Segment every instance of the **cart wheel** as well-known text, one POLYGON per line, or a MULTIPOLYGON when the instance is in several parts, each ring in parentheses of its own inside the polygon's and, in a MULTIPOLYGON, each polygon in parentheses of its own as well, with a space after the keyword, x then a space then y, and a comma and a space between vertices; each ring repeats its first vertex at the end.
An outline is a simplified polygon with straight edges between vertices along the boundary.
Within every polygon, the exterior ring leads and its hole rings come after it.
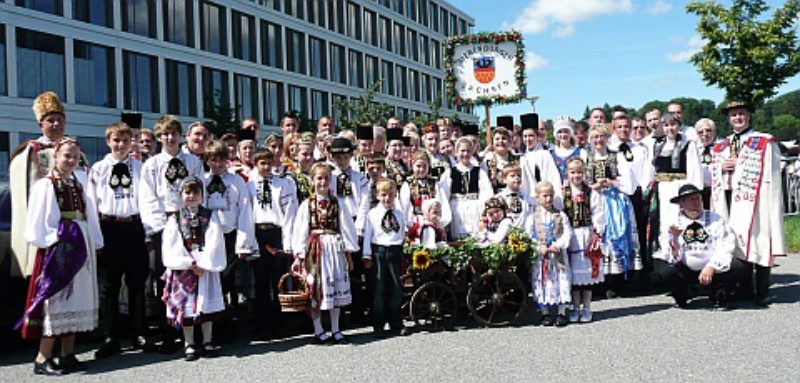
POLYGON ((426 283, 416 290, 411 299, 410 303, 412 320, 419 326, 427 329, 431 331, 438 331, 444 329, 451 328, 456 317, 458 307, 456 294, 451 287, 441 282, 433 281, 426 283))
POLYGON ((416 290, 415 289, 415 285, 414 276, 409 273, 400 276, 400 283, 402 295, 402 300, 401 311, 405 319, 411 320, 411 313, 410 304, 411 298, 416 290))
POLYGON ((509 325, 521 315, 527 303, 527 289, 520 279, 513 273, 506 271, 499 271, 493 274, 486 273, 471 284, 467 296, 467 306, 470 312, 477 322, 484 326, 495 327, 500 327, 509 325))

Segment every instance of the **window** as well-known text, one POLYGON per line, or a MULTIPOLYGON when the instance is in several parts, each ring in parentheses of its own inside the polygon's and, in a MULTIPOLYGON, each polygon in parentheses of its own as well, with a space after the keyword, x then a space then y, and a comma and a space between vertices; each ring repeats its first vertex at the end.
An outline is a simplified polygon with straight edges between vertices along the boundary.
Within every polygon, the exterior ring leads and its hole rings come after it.
POLYGON ((440 44, 438 41, 431 39, 432 43, 431 50, 430 54, 432 58, 433 66, 437 69, 441 69, 441 49, 440 44))
POLYGON ((428 1, 426 0, 419 0, 418 3, 419 8, 418 19, 417 19, 419 23, 427 27, 429 26, 428 9, 428 1))
POLYGON ((342 95, 332 94, 333 107, 332 114, 335 124, 340 124, 342 120, 342 115, 338 106, 342 103, 347 102, 348 98, 342 95))
POLYGON ((409 116, 409 110, 408 108, 398 107, 397 110, 397 114, 398 118, 402 121, 406 121, 409 116))
POLYGON ((326 17, 326 3, 329 1, 318 1, 312 0, 308 2, 308 9, 307 13, 309 22, 317 25, 323 28, 325 27, 326 17))
POLYGON ((82 104, 100 106, 111 108, 116 108, 116 93, 114 48, 89 43, 76 40, 73 45, 74 71, 75 83, 76 102, 82 104))
POLYGON ((431 52, 429 42, 429 37, 422 35, 420 35, 420 40, 421 44, 420 51, 422 61, 421 62, 429 66, 431 65, 431 52))
POLYGON ((165 60, 166 74, 167 104, 167 113, 178 115, 191 116, 196 116, 197 112, 196 101, 197 93, 195 71, 195 65, 171 60, 165 60))
POLYGON ((417 37, 417 32, 411 29, 408 29, 408 53, 407 57, 415 61, 419 61, 419 49, 417 37))
POLYGON ((15 4, 18 6, 28 8, 35 10, 49 13, 54 14, 59 16, 63 16, 63 0, 16 0, 15 4))
POLYGON ((227 56, 226 17, 225 8, 203 1, 201 4, 200 14, 201 22, 201 49, 211 52, 227 56))
POLYGON ((430 2, 428 15, 429 17, 429 22, 428 27, 432 29, 437 32, 441 31, 440 30, 439 19, 439 9, 437 4, 430 2))
POLYGON ((430 76, 426 74, 419 75, 420 85, 420 102, 427 104, 431 98, 430 94, 431 90, 430 85, 430 76))
POLYGON ((379 35, 380 33, 379 41, 379 47, 387 51, 391 52, 392 50, 391 25, 392 26, 391 22, 388 18, 380 17, 379 28, 379 35))
POLYGON ((325 41, 313 37, 309 37, 309 67, 311 76, 323 79, 327 79, 327 51, 325 41))
POLYGON ((331 43, 330 47, 331 67, 330 65, 331 80, 337 82, 344 84, 347 84, 346 77, 347 76, 346 67, 345 49, 341 46, 336 44, 331 43))
POLYGON ((452 35, 457 35, 459 34, 457 22, 457 16, 451 13, 450 16, 450 25, 449 29, 452 35))
POLYGON ((416 7, 417 0, 405 0, 405 4, 406 14, 411 20, 417 21, 417 5, 416 7))
POLYGON ((434 86, 432 89, 432 101, 443 101, 441 98, 443 93, 442 92, 442 80, 438 78, 434 78, 434 86))
POLYGON ((411 99, 418 102, 420 101, 420 85, 419 72, 413 69, 409 69, 409 84, 411 88, 411 99))
MULTIPOLYGON (((304 19, 304 6, 305 0, 284 0, 284 12, 289 15, 296 17, 300 19, 304 19)), ((316 1, 314 0, 310 0, 311 2, 316 1)))
POLYGON ((289 110, 294 110, 299 111, 301 115, 307 115, 308 108, 307 101, 307 93, 306 88, 292 85, 289 85, 288 90, 289 110))
POLYGON ((252 62, 257 62, 256 53, 255 18, 236 11, 232 11, 233 57, 252 62))
POLYGON ((157 37, 156 28, 156 9, 155 0, 121 0, 122 28, 123 31, 137 34, 153 38, 157 37))
POLYGON ((328 98, 328 93, 323 91, 311 90, 311 100, 312 104, 311 113, 311 118, 314 120, 319 120, 322 116, 329 115, 330 113, 328 98))
POLYGON ((8 95, 8 89, 6 75, 7 71, 6 70, 6 48, 5 25, 0 23, 0 95, 8 95))
POLYGON ((298 73, 305 74, 306 70, 305 41, 305 37, 304 33, 286 28, 286 42, 287 70, 298 73))
POLYGON ((393 65, 390 61, 382 60, 382 69, 381 73, 382 77, 382 84, 381 91, 385 94, 390 95, 394 95, 395 86, 394 83, 394 72, 393 65))
POLYGON ((276 11, 280 11, 281 9, 280 4, 282 0, 258 0, 259 4, 265 6, 269 9, 275 10, 276 11))
POLYGON ((123 79, 124 109, 135 110, 145 112, 159 112, 159 87, 157 61, 157 57, 127 51, 123 51, 123 79))
POLYGON ((362 36, 361 17, 360 9, 361 7, 351 2, 348 2, 348 10, 347 35, 352 38, 357 40, 361 40, 362 36))
POLYGON ((277 25, 265 21, 261 21, 261 39, 262 47, 261 51, 262 55, 262 64, 277 68, 283 68, 281 27, 277 25))
POLYGON ((204 97, 204 113, 209 114, 208 110, 217 105, 230 105, 229 83, 228 74, 227 72, 209 68, 202 68, 202 93, 204 97))
POLYGON ((65 63, 64 38, 60 36, 18 28, 16 32, 17 58, 17 80, 19 97, 34 98, 44 91, 52 90, 64 99, 65 95, 65 63))
POLYGON ((465 34, 468 32, 467 29, 467 25, 466 20, 460 18, 458 19, 459 23, 459 34, 465 34))
POLYGON ((404 98, 408 98, 407 77, 406 68, 400 65, 395 65, 395 88, 394 95, 398 97, 404 98))
POLYGON ((394 41, 394 50, 395 54, 402 56, 406 56, 405 31, 405 27, 398 23, 394 23, 394 33, 393 37, 394 41))
POLYGON ((269 125, 279 125, 279 121, 285 109, 284 108, 283 87, 281 83, 266 80, 262 83, 264 84, 263 94, 264 100, 264 118, 263 123, 269 125))
POLYGON ((377 30, 377 20, 375 12, 370 11, 366 9, 364 11, 364 42, 378 47, 377 30))
POLYGON ((87 163, 93 163, 103 159, 104 156, 109 153, 109 148, 104 137, 97 137, 75 136, 80 145, 80 150, 86 157, 87 163))
POLYGON ((258 109, 257 78, 238 74, 234 76, 235 98, 235 102, 236 118, 241 121, 245 118, 252 117, 258 120, 258 109))
POLYGON ((345 15, 345 0, 330 0, 325 2, 329 5, 328 20, 328 29, 343 34, 345 33, 345 15))
POLYGON ((194 46, 193 0, 174 0, 162 2, 163 6, 164 21, 163 25, 164 29, 164 40, 171 42, 192 47, 194 46))
POLYGON ((363 80, 363 58, 362 53, 354 50, 349 50, 349 60, 348 64, 349 74, 349 85, 354 87, 363 88, 364 85, 363 80))
POLYGON ((446 36, 450 36, 450 32, 448 21, 448 12, 444 7, 440 7, 440 15, 439 19, 440 25, 440 32, 446 36))
POLYGON ((392 0, 392 9, 402 15, 406 15, 405 14, 404 0, 392 0))
POLYGON ((113 28, 113 8, 112 3, 105 0, 72 0, 73 10, 73 17, 74 19, 97 25, 113 28))
POLYGON ((365 66, 366 82, 367 86, 371 86, 380 79, 380 70, 379 61, 377 57, 366 55, 365 58, 365 66))

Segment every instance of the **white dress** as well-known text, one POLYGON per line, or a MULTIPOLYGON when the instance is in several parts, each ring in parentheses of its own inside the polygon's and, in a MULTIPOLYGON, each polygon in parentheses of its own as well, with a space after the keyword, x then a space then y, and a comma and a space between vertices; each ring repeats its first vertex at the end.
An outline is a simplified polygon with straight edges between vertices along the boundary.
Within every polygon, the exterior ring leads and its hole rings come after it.
MULTIPOLYGON (((411 177, 407 182, 403 183, 400 189, 399 196, 396 201, 399 203, 401 209, 404 213, 406 223, 409 228, 415 224, 419 225, 423 224, 423 214, 415 214, 414 204, 412 200, 412 192, 410 183, 417 180, 411 177)), ((452 221, 452 214, 450 209, 450 205, 443 188, 441 182, 435 182, 432 187, 435 200, 441 205, 442 211, 440 222, 441 226, 446 226, 452 221)), ((430 199, 430 195, 422 195, 420 199, 430 199)))
MULTIPOLYGON (((592 270, 591 259, 585 256, 585 250, 590 243, 595 232, 600 233, 604 233, 605 219, 605 212, 602 200, 601 194, 592 191, 590 195, 591 226, 572 227, 572 234, 568 250, 570 266, 571 267, 572 285, 577 286, 583 286, 601 283, 605 280, 602 270, 601 264, 597 278, 592 278, 592 270)), ((580 192, 574 185, 570 185, 573 195, 580 192)))
POLYGON ((474 165, 467 167, 458 162, 452 169, 447 189, 449 192, 450 208, 452 216, 452 220, 450 226, 450 232, 453 239, 461 239, 471 235, 477 232, 477 224, 484 209, 484 204, 493 194, 493 188, 487 173, 478 167, 474 165), (463 190, 454 190, 454 179, 457 178, 465 185, 463 190), (478 175, 477 186, 472 178, 476 173, 478 175), (462 174, 470 174, 466 178, 462 174))
POLYGON ((526 231, 541 244, 545 245, 549 237, 557 234, 556 238, 550 238, 552 244, 560 250, 560 254, 539 255, 532 267, 532 289, 537 303, 542 306, 562 305, 571 303, 571 276, 569 258, 566 253, 572 233, 567 216, 562 212, 552 212, 537 206, 532 217, 528 222, 526 231), (558 216, 562 224, 561 233, 557 236, 558 228, 552 228, 556 233, 542 233, 536 228, 551 225, 557 225, 558 216))
MULTIPOLYGON (((94 330, 98 325, 98 291, 96 251, 104 246, 94 201, 86 198, 85 192, 84 196, 86 220, 75 220, 82 232, 87 252, 87 259, 68 287, 45 300, 43 306, 43 336, 49 336, 94 330)), ((26 222, 25 236, 31 245, 37 248, 49 248, 59 240, 58 231, 61 218, 60 210, 53 184, 49 177, 36 181, 31 190, 26 222)))

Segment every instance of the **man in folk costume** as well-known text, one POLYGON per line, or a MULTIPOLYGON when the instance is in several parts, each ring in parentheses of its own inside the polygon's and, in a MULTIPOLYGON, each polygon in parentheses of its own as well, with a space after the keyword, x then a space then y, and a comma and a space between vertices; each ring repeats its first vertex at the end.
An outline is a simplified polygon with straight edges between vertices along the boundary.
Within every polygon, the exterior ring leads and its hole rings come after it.
MULTIPOLYGON (((521 158, 520 163, 522 170, 522 182, 521 191, 526 195, 530 196, 534 194, 535 190, 535 186, 538 182, 547 181, 554 185, 562 185, 560 174, 549 151, 537 146, 538 149, 528 152, 521 158)), ((520 119, 523 131, 527 129, 537 129, 539 121, 538 114, 534 113, 520 115, 520 119)), ((555 200, 556 208, 560 209, 562 207, 561 188, 554 187, 556 196, 555 200)))
POLYGON ((402 129, 387 129, 386 134, 387 140, 386 177, 395 181, 399 188, 410 174, 408 167, 402 160, 404 141, 402 135, 402 129))
POLYGON ((356 155, 352 156, 351 163, 351 168, 352 168, 361 173, 366 174, 367 168, 367 157, 373 153, 373 143, 374 133, 372 124, 361 124, 356 127, 356 138, 358 142, 357 153, 356 155))
POLYGON ((750 272, 745 279, 745 295, 752 294, 752 269, 756 270, 755 300, 757 305, 764 307, 770 304, 768 293, 770 272, 775 256, 786 255, 783 221, 783 200, 781 182, 780 153, 776 139, 770 135, 754 131, 750 125, 752 108, 749 104, 738 101, 730 101, 726 107, 727 119, 735 132, 714 146, 712 157, 712 182, 711 209, 727 219, 736 238, 737 248, 737 256, 743 259, 750 272))

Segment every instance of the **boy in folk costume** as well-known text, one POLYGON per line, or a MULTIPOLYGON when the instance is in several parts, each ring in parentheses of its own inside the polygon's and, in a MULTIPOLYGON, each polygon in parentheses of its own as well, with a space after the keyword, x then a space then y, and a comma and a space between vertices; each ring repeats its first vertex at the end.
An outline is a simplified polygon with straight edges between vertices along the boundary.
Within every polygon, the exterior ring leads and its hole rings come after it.
POLYGON ((385 176, 386 170, 386 164, 385 155, 381 152, 373 152, 372 155, 368 156, 366 160, 367 162, 367 170, 366 175, 369 180, 370 198, 370 210, 379 204, 377 197, 377 183, 386 178, 385 176))
POLYGON ((746 296, 752 294, 752 270, 755 269, 755 296, 756 304, 763 307, 771 303, 768 294, 770 272, 775 256, 781 256, 786 254, 783 224, 783 201, 781 175, 780 152, 775 138, 767 134, 753 131, 751 127, 751 106, 745 103, 733 101, 728 103, 726 110, 729 122, 735 132, 714 146, 713 151, 711 208, 728 221, 735 236, 737 245, 737 256, 744 260, 749 272, 744 282, 746 296))
POLYGON ((164 227, 162 247, 165 286, 162 299, 166 306, 167 322, 171 325, 183 329, 185 361, 196 361, 199 356, 214 357, 219 348, 212 343, 212 319, 209 315, 224 311, 225 307, 220 278, 220 274, 226 267, 226 256, 223 229, 218 216, 213 211, 202 206, 203 194, 203 183, 201 179, 190 177, 182 181, 180 188, 183 207, 179 211, 169 217, 164 227), (194 327, 201 327, 203 344, 200 350, 194 344, 194 327))
POLYGON ((292 235, 292 248, 296 253, 297 257, 293 266, 293 270, 299 270, 303 264, 307 279, 311 288, 311 313, 315 334, 315 343, 322 344, 326 343, 331 339, 338 343, 347 343, 345 336, 340 332, 339 323, 341 308, 352 303, 349 274, 353 267, 351 254, 359 250, 358 240, 352 218, 344 203, 330 194, 331 171, 327 164, 318 163, 312 167, 311 172, 315 193, 299 206, 295 222, 295 229, 292 235), (330 310, 332 333, 328 334, 323 330, 320 311, 330 310))
POLYGON ((504 199, 508 207, 507 215, 512 221, 514 227, 520 228, 524 228, 525 222, 535 206, 536 202, 520 190, 522 181, 522 170, 518 164, 513 164, 505 167, 502 172, 502 176, 506 187, 495 196, 504 199))
MULTIPOLYGON (((413 173, 401 187, 400 192, 399 204, 404 214, 406 223, 409 227, 422 224, 423 216, 421 207, 424 200, 429 199, 435 199, 444 205, 447 201, 447 198, 440 182, 429 175, 430 163, 430 156, 425 151, 421 151, 414 154, 412 160, 412 171, 413 173)), ((451 214, 448 203, 447 208, 443 213, 442 224, 445 227, 451 220, 451 214)))
POLYGON ((436 200, 429 199, 422 202, 423 221, 422 225, 414 226, 408 233, 409 240, 416 244, 419 244, 427 249, 432 250, 442 246, 447 246, 446 237, 446 232, 441 222, 443 205, 436 200))
POLYGON ((296 198, 296 187, 291 178, 277 177, 272 170, 279 165, 279 161, 271 149, 267 148, 256 154, 254 158, 257 172, 248 183, 248 188, 251 199, 252 215, 255 226, 255 234, 261 256, 249 262, 253 272, 255 288, 255 328, 259 338, 266 339, 274 337, 277 328, 282 325, 280 305, 278 299, 278 283, 282 275, 288 271, 292 246, 291 236, 298 202, 296 198), (269 328, 263 326, 269 324, 269 328))
MULTIPOLYGON (((512 164, 519 164, 520 158, 511 151, 511 134, 509 130, 499 125, 492 133, 492 140, 493 150, 489 152, 485 155, 481 164, 481 168, 487 172, 492 183, 493 193, 499 192, 505 185, 503 181, 502 172, 503 168, 512 164)), ((498 120, 498 124, 502 122, 498 120)))
POLYGON ((352 157, 351 162, 351 167, 357 171, 366 174, 367 166, 367 157, 373 153, 373 141, 374 133, 372 124, 360 124, 356 129, 356 138, 358 142, 357 147, 357 154, 352 157))
POLYGON ((398 189, 402 186, 406 179, 410 174, 409 168, 403 161, 404 142, 401 129, 387 129, 386 133, 387 139, 386 177, 394 180, 397 185, 398 189))
POLYGON ((38 353, 34 362, 34 375, 57 375, 86 369, 86 364, 77 360, 74 353, 75 333, 94 330, 98 324, 98 298, 96 268, 96 251, 103 247, 103 240, 94 203, 83 191, 83 187, 73 172, 78 166, 81 156, 79 143, 71 138, 63 138, 55 144, 54 155, 55 166, 46 177, 37 181, 31 188, 30 204, 24 234, 31 245, 38 249, 34 263, 27 296, 24 316, 17 324, 17 328, 22 327, 22 337, 26 339, 40 339, 38 353), (57 366, 53 360, 53 348, 57 338, 61 340, 61 355, 57 366))
MULTIPOLYGON (((530 196, 534 195, 534 189, 536 184, 541 181, 547 181, 554 185, 561 185, 561 178, 557 168, 549 150, 543 150, 538 144, 536 149, 528 152, 520 159, 520 166, 522 170, 522 180, 521 191, 525 194, 530 196)), ((537 113, 529 113, 520 116, 521 124, 524 132, 527 129, 535 129, 538 131, 539 118, 537 113)), ((556 208, 560 207, 560 198, 561 188, 555 189, 556 197, 556 208)), ((540 138, 544 140, 547 138, 540 138)))
POLYGON ((458 240, 468 236, 475 232, 485 203, 492 195, 492 186, 488 176, 484 170, 474 162, 473 153, 473 144, 469 137, 460 137, 456 143, 456 153, 458 161, 451 170, 451 177, 446 182, 452 216, 450 228, 450 234, 452 239, 458 240))
POLYGON ((105 255, 98 259, 98 271, 100 283, 102 325, 105 338, 104 343, 95 354, 95 359, 101 359, 120 352, 119 294, 123 275, 127 289, 131 321, 133 326, 132 337, 132 345, 136 348, 150 347, 145 338, 145 284, 149 270, 149 259, 145 241, 145 231, 140 217, 139 200, 140 179, 143 165, 140 161, 131 158, 132 143, 132 134, 130 126, 139 126, 141 122, 141 113, 123 113, 122 117, 123 123, 115 123, 106 128, 106 140, 111 152, 92 166, 87 193, 88 198, 96 202, 103 236, 107 243, 105 255))
POLYGON ((379 182, 376 188, 380 205, 370 210, 365 221, 362 263, 371 275, 374 282, 372 308, 373 332, 376 337, 384 337, 385 324, 389 324, 391 333, 407 334, 402 322, 403 317, 401 312, 402 298, 402 292, 400 280, 403 251, 403 242, 405 238, 405 214, 395 205, 396 186, 392 180, 386 179, 379 182))
POLYGON ((538 255, 532 269, 533 292, 536 300, 542 309, 542 326, 567 326, 566 308, 571 302, 571 274, 569 260, 567 253, 572 233, 568 217, 564 213, 557 210, 554 205, 554 186, 548 182, 542 181, 535 186, 537 204, 534 213, 528 221, 526 232, 539 242, 538 255), (557 315, 554 319, 550 314, 550 310, 553 306, 557 307, 557 315))
MULTIPOLYGON (((162 232, 169 217, 177 213, 182 205, 180 185, 183 179, 190 176, 202 180, 203 172, 203 164, 196 156, 181 150, 180 141, 182 128, 180 123, 174 116, 164 115, 157 120, 154 130, 162 145, 162 152, 148 159, 142 167, 141 185, 139 191, 139 203, 141 219, 150 243, 155 252, 155 259, 153 274, 157 278, 164 274, 161 250, 162 232)), ((170 327, 163 324, 161 329, 162 345, 162 352, 172 352, 176 351, 175 339, 177 335, 170 327)), ((161 291, 164 287, 163 281, 156 279, 156 291, 161 291)))

